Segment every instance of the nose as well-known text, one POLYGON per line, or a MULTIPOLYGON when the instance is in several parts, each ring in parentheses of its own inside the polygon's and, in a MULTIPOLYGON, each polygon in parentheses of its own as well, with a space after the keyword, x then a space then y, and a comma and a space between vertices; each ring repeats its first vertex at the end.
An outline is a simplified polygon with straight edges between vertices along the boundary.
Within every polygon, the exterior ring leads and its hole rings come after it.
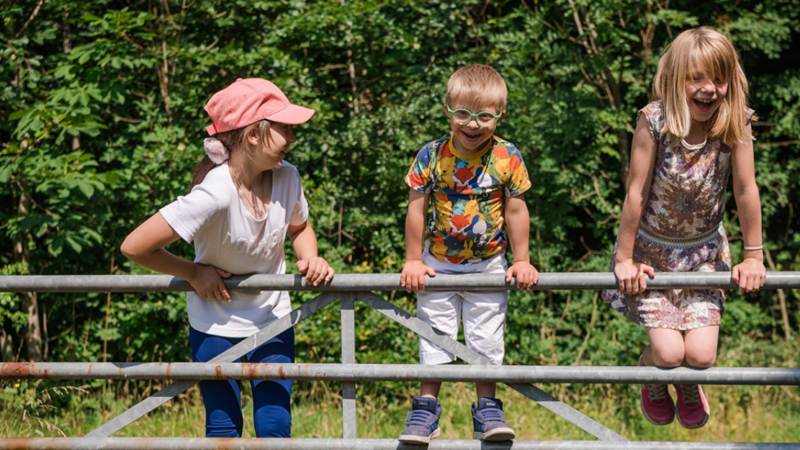
POLYGON ((477 122, 477 119, 475 118, 471 118, 471 120, 465 125, 469 128, 474 129, 480 128, 480 126, 477 122))
POLYGON ((713 93, 715 89, 715 85, 713 81, 709 79, 705 79, 700 83, 702 83, 700 89, 701 91, 709 93, 713 93))

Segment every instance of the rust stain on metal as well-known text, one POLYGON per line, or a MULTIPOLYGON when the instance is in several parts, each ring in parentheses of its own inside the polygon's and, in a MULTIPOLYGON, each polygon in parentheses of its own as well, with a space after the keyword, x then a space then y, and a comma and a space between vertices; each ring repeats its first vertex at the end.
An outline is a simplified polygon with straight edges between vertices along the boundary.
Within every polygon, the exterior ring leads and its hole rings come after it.
POLYGON ((278 368, 278 375, 281 380, 286 380, 286 374, 282 364, 278 368))
POLYGON ((257 376, 258 371, 257 370, 257 366, 256 364, 248 363, 247 367, 248 371, 248 375, 250 380, 255 380, 257 376))
POLYGON ((167 378, 171 378, 171 375, 172 363, 168 363, 167 366, 165 373, 165 374, 167 378))
POLYGON ((215 368, 215 371, 217 379, 222 379, 222 370, 221 366, 217 365, 215 368))
POLYGON ((217 450, 232 449, 237 449, 242 448, 241 443, 241 439, 237 438, 215 438, 214 445, 217 450))
POLYGON ((0 373, 4 379, 30 379, 35 378, 33 373, 35 369, 35 363, 4 363, 0 369, 0 373))

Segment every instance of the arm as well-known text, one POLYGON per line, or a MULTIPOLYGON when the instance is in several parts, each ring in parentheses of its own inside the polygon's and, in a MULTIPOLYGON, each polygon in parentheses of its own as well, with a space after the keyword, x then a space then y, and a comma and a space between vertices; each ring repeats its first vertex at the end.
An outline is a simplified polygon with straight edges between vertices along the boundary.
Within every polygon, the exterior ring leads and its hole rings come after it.
POLYGON ((405 224, 406 260, 401 275, 401 286, 406 287, 407 292, 413 292, 417 293, 425 289, 425 275, 434 276, 436 271, 422 263, 422 245, 424 225, 426 219, 430 195, 421 193, 411 188, 410 190, 407 216, 405 224))
POLYGON ((162 248, 181 238, 166 221, 160 212, 151 217, 127 236, 120 249, 124 255, 141 266, 187 280, 202 298, 223 300, 230 301, 230 297, 221 278, 228 278, 232 274, 211 266, 198 264, 176 256, 162 248))
POLYGON ((334 273, 334 269, 330 267, 326 260, 318 256, 317 240, 314 232, 307 219, 304 223, 295 226, 291 225, 288 228, 288 233, 296 256, 298 260, 296 266, 300 272, 306 274, 305 278, 307 283, 318 286, 321 281, 329 282, 333 277, 334 273))
POLYGON ((633 248, 642 213, 649 194, 657 150, 657 146, 650 133, 646 118, 642 114, 639 118, 633 139, 627 192, 622 211, 618 236, 614 271, 619 283, 620 290, 626 294, 636 294, 646 290, 646 282, 645 273, 654 276, 654 269, 648 265, 633 262, 633 248))
MULTIPOLYGON (((762 232, 760 198, 754 172, 754 156, 751 125, 747 124, 746 132, 747 136, 744 142, 734 145, 732 154, 733 190, 739 214, 740 222, 745 247, 761 247, 761 238, 762 232)), ((764 285, 766 278, 766 270, 764 266, 762 249, 756 250, 745 250, 743 262, 733 268, 732 279, 738 283, 741 292, 749 292, 756 291, 764 285)))
POLYGON ((529 290, 534 285, 538 283, 539 274, 535 267, 530 264, 529 253, 529 244, 530 216, 524 198, 524 194, 506 198, 505 213, 510 247, 513 251, 514 261, 507 271, 505 280, 509 283, 514 275, 517 279, 517 287, 522 290, 529 290))

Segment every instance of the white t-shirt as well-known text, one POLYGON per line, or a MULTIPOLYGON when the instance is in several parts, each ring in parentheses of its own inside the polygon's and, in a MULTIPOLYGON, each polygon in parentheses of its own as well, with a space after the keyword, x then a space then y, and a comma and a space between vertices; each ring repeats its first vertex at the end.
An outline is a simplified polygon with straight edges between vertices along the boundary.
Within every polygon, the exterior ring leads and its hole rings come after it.
MULTIPOLYGON (((265 219, 257 220, 246 209, 240 198, 226 163, 212 169, 201 183, 193 188, 190 193, 162 208, 160 212, 170 226, 187 242, 194 245, 196 252, 195 262, 214 266, 237 275, 252 274, 284 274, 286 270, 284 242, 289 225, 300 225, 308 219, 308 209, 297 168, 284 161, 282 167, 273 170, 271 198, 265 219)), ((253 292, 229 291, 231 302, 203 299, 195 291, 187 292, 187 307, 190 327, 208 334, 229 337, 247 337, 291 311, 289 295, 284 291, 269 291, 253 292)))

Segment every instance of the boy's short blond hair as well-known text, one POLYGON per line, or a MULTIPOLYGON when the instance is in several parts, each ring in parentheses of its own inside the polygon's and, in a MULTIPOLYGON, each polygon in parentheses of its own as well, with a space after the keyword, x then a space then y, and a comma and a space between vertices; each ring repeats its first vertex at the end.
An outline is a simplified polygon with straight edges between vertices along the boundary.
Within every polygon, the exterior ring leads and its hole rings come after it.
POLYGON ((464 107, 484 107, 488 106, 495 107, 498 114, 505 110, 508 92, 506 84, 500 74, 495 69, 486 65, 476 64, 459 68, 450 78, 447 85, 446 101, 449 108, 464 107))

